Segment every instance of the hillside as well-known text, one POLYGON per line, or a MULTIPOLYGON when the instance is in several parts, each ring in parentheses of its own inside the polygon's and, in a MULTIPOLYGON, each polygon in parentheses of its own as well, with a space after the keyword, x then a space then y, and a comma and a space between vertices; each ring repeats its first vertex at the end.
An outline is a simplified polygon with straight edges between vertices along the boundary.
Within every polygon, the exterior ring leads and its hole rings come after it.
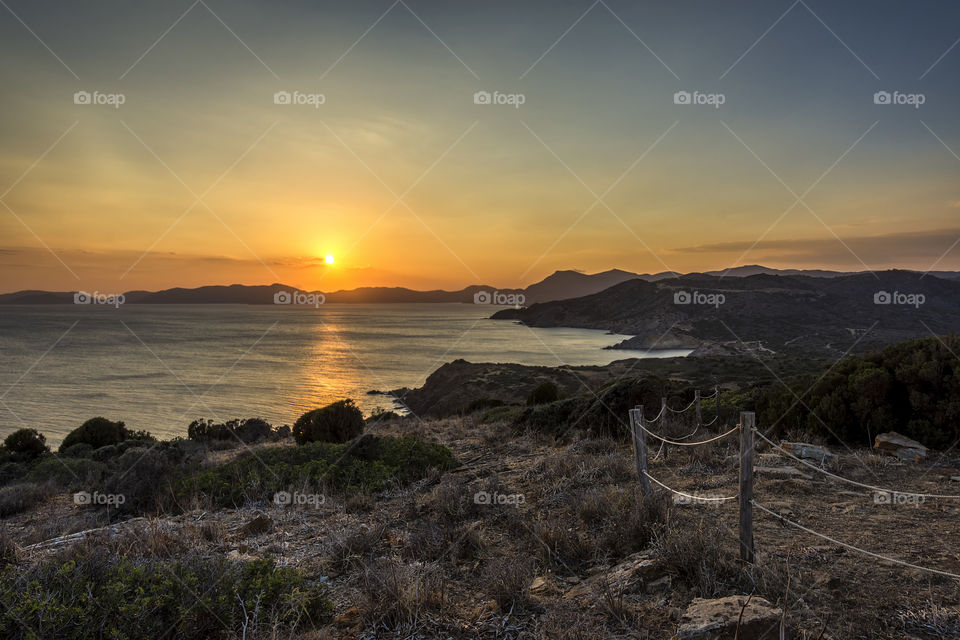
POLYGON ((506 309, 493 314, 496 319, 514 319, 535 327, 574 327, 606 330, 636 336, 618 346, 626 348, 670 348, 685 346, 707 352, 728 347, 839 355, 853 347, 859 351, 907 339, 960 330, 960 282, 904 271, 890 271, 823 278, 761 274, 738 278, 693 274, 655 282, 633 279, 591 296, 531 305, 524 309, 506 309), (890 304, 875 304, 875 295, 881 302, 896 297, 890 304))

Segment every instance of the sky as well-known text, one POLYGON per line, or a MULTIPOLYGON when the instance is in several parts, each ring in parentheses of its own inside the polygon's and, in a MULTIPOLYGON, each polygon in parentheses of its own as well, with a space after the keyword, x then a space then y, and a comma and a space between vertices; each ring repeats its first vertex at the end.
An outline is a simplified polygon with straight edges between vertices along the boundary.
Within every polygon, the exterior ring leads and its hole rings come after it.
POLYGON ((960 270, 960 43, 960 4, 943 1, 630 2, 613 0, 506 2, 399 0, 341 2, 188 0, 159 2, 3 0, 0 4, 0 79, 0 292, 26 289, 120 291, 214 284, 285 284, 322 291, 377 285, 452 289, 472 284, 523 287, 559 269, 691 272, 755 263, 784 268, 960 270))

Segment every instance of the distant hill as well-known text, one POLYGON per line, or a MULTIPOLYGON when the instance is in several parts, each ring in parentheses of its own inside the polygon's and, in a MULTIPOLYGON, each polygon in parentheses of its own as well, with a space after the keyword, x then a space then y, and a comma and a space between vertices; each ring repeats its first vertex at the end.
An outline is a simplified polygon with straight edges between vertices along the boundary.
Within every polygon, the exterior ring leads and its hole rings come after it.
MULTIPOLYGON (((824 270, 780 270, 757 265, 748 265, 725 270, 679 275, 672 272, 661 272, 653 274, 638 274, 618 269, 613 269, 593 274, 570 270, 559 270, 544 279, 523 289, 501 289, 485 285, 472 285, 456 291, 437 290, 421 291, 400 287, 366 287, 322 293, 327 303, 474 303, 476 297, 485 300, 495 291, 506 296, 524 294, 524 305, 579 298, 598 293, 617 285, 630 281, 659 282, 681 278, 717 277, 723 280, 744 278, 758 275, 793 276, 822 279, 861 275, 866 272, 839 272, 824 270)), ((273 304, 276 293, 301 291, 295 287, 279 283, 269 285, 217 285, 192 288, 173 288, 154 292, 146 291, 129 291, 124 293, 125 304, 273 304)), ((74 292, 54 292, 35 290, 27 290, 0 295, 0 305, 69 304, 74 303, 74 292)), ((943 279, 960 280, 960 272, 939 271, 928 274, 943 279)), ((321 294, 313 291, 305 294, 321 294)))
POLYGON ((571 327, 599 329, 636 336, 618 346, 625 348, 691 348, 702 354, 722 354, 741 351, 813 352, 840 355, 856 344, 855 350, 860 351, 915 337, 926 337, 960 331, 960 281, 904 271, 888 271, 827 277, 766 275, 722 278, 714 275, 694 274, 651 282, 636 278, 585 297, 534 304, 524 309, 508 309, 497 312, 493 318, 514 319, 535 327, 571 327), (875 295, 880 303, 890 299, 890 304, 875 304, 875 295))

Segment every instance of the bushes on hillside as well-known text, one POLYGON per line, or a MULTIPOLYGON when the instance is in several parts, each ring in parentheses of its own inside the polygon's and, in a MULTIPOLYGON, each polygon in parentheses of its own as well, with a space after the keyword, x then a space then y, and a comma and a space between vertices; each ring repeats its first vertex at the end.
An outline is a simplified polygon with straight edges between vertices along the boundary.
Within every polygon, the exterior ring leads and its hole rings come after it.
POLYGON ((275 493, 295 487, 306 486, 347 495, 360 491, 378 491, 393 483, 403 484, 422 478, 432 469, 446 470, 455 466, 456 462, 450 450, 438 444, 428 443, 411 436, 400 438, 366 435, 359 446, 320 442, 310 443, 297 447, 271 447, 242 455, 224 464, 180 479, 173 484, 173 495, 181 506, 188 504, 193 496, 201 497, 218 506, 241 506, 248 502, 271 501, 275 493))
POLYGON ((138 439, 153 440, 152 436, 147 431, 132 431, 126 428, 125 423, 121 421, 114 422, 103 417, 96 417, 88 420, 79 427, 70 432, 64 439, 59 448, 62 454, 74 445, 84 443, 89 445, 94 449, 117 444, 128 439, 138 439))
POLYGON ((70 639, 88 638, 93 629, 97 637, 117 638, 174 636, 180 638, 239 637, 243 635, 277 634, 278 628, 293 632, 314 627, 327 618, 333 607, 325 596, 325 585, 294 569, 276 567, 272 558, 241 562, 221 556, 192 555, 172 560, 151 558, 139 559, 123 558, 81 547, 26 567, 10 565, 0 572, 0 636, 13 640, 37 637, 32 630, 43 630, 43 636, 70 639))
POLYGON ((552 381, 545 381, 533 389, 529 394, 526 400, 526 405, 538 405, 556 401, 560 396, 559 387, 552 381))
POLYGON ((802 376, 792 379, 789 385, 798 395, 809 389, 799 402, 793 392, 778 383, 757 390, 754 395, 759 425, 783 430, 793 428, 805 429, 848 444, 872 445, 873 439, 879 433, 894 430, 933 448, 950 447, 960 435, 960 364, 954 354, 960 352, 960 336, 952 335, 941 338, 916 339, 892 345, 879 352, 845 358, 821 376, 802 376))
POLYGON ((7 451, 25 459, 33 459, 49 451, 49 447, 46 445, 45 436, 39 433, 36 429, 28 428, 23 428, 15 431, 7 436, 4 441, 4 445, 7 451))
POLYGON ((363 431, 364 423, 362 413, 350 399, 345 399, 331 404, 325 407, 307 412, 298 418, 293 427, 293 435, 298 445, 315 442, 344 443, 360 435, 363 431))
POLYGON ((224 423, 216 423, 212 420, 202 418, 192 422, 188 427, 188 439, 198 442, 204 442, 221 441, 251 443, 271 439, 277 439, 278 434, 269 423, 260 418, 234 419, 224 423))

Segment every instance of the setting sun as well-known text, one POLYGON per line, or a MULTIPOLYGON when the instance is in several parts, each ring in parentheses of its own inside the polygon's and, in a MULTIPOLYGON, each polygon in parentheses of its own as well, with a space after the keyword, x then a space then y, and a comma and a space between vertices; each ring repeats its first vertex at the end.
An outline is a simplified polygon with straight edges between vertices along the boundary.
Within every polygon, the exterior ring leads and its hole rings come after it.
POLYGON ((331 254, 327 254, 324 259, 324 262, 329 265, 334 263, 335 261, 335 257, 331 254))

